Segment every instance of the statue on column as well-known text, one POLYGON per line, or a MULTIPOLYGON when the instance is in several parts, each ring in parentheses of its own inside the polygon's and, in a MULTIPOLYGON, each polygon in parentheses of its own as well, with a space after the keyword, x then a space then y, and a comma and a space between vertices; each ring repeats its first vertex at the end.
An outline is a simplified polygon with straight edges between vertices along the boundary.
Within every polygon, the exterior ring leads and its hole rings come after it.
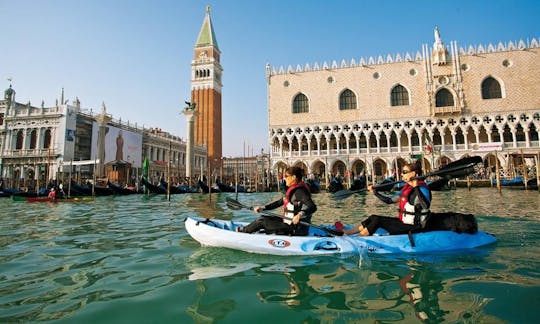
POLYGON ((192 111, 196 109, 196 104, 194 101, 193 103, 191 102, 185 101, 186 106, 187 105, 184 109, 187 111, 192 111))
POLYGON ((437 44, 441 43, 440 34, 438 27, 436 26, 434 30, 434 36, 436 45, 437 44))

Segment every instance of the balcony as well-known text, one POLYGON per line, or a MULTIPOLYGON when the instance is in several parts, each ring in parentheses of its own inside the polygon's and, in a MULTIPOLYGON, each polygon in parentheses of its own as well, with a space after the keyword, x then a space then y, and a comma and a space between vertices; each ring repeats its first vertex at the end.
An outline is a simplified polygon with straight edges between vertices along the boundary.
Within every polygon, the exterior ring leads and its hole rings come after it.
POLYGON ((58 154, 56 150, 50 149, 25 149, 23 150, 10 150, 3 152, 3 158, 37 158, 54 157, 58 154))

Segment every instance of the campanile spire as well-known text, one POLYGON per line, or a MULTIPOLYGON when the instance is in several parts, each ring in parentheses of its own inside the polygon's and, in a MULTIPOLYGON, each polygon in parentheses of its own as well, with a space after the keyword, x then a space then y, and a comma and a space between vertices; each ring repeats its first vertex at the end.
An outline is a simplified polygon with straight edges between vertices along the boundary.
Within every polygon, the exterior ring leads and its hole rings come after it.
POLYGON ((222 76, 223 70, 220 63, 220 51, 210 15, 210 6, 207 6, 205 16, 198 36, 194 48, 194 57, 192 62, 191 85, 191 102, 196 103, 198 112, 194 124, 194 139, 195 145, 202 145, 207 147, 209 161, 213 169, 217 168, 221 163, 222 151, 222 76))

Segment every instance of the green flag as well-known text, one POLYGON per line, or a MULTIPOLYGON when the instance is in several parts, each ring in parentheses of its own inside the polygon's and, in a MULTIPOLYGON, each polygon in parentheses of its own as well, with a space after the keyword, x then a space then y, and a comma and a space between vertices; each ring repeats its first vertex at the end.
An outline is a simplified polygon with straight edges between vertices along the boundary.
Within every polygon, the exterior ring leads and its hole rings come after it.
POLYGON ((143 177, 148 178, 149 168, 149 162, 147 158, 148 157, 145 157, 142 168, 143 168, 143 177))

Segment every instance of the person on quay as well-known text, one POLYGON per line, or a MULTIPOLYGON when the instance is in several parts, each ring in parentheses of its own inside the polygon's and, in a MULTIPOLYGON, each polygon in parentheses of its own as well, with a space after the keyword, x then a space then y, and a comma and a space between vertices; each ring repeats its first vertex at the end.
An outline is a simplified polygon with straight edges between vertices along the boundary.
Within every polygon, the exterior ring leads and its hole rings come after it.
POLYGON ((276 234, 302 236, 308 235, 309 230, 309 226, 299 223, 301 221, 304 223, 311 223, 312 214, 318 209, 312 199, 308 185, 302 181, 303 177, 303 169, 298 167, 288 167, 285 172, 285 178, 287 189, 283 198, 270 203, 264 206, 257 206, 253 207, 254 212, 259 213, 265 210, 271 210, 283 206, 284 208, 283 217, 271 216, 262 216, 244 227, 237 228, 237 232, 252 233, 262 230, 268 234, 276 234))
POLYGON ((368 185, 368 190, 376 195, 376 197, 388 204, 399 203, 398 213, 398 217, 393 217, 374 215, 370 216, 360 224, 349 229, 344 229, 344 233, 348 235, 357 234, 361 236, 368 236, 373 234, 379 228, 383 228, 392 235, 413 233, 425 231, 428 218, 430 215, 430 208, 432 196, 430 189, 424 181, 416 178, 419 175, 420 169, 416 163, 405 164, 402 170, 402 178, 406 183, 398 194, 392 197, 386 196, 378 192, 373 187, 373 185, 368 185))
POLYGON ((56 198, 56 192, 54 187, 52 187, 49 192, 48 195, 48 199, 53 200, 57 199, 56 198))

